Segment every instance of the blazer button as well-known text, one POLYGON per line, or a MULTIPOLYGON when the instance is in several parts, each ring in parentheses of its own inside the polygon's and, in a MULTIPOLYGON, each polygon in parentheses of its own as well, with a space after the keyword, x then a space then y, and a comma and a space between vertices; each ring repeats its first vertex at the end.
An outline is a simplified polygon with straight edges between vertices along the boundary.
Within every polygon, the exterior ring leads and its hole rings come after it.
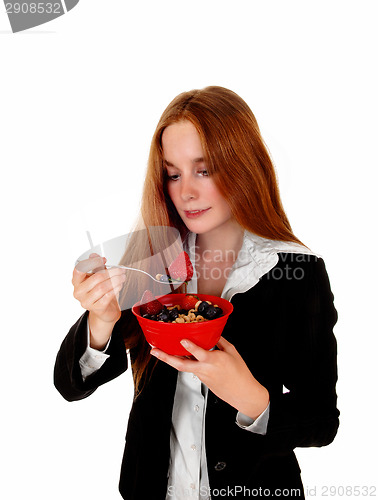
POLYGON ((226 468, 226 463, 224 462, 218 462, 214 467, 215 470, 217 471, 221 471, 226 468))

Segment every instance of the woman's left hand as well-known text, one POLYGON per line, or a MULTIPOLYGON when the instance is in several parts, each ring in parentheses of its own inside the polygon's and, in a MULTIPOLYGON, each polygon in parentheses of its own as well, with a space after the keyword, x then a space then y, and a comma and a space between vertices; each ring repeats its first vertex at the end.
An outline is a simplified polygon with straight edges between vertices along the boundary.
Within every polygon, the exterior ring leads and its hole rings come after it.
POLYGON ((178 370, 193 373, 217 396, 250 418, 255 419, 265 410, 269 402, 269 392, 253 376, 243 359, 234 346, 222 337, 217 344, 218 350, 208 351, 187 340, 183 340, 182 344, 192 355, 196 359, 170 355, 154 347, 150 353, 178 370))

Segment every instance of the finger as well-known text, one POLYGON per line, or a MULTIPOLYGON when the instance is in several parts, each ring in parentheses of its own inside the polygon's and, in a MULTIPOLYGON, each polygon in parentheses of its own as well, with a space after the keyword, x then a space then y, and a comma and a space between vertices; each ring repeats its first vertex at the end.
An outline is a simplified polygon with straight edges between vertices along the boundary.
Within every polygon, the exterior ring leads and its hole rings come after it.
MULTIPOLYGON (((91 253, 89 256, 89 258, 100 257, 102 257, 99 255, 101 254, 95 253, 91 253)), ((105 259, 105 257, 103 257, 101 258, 105 259)))
POLYGON ((106 268, 104 261, 105 258, 102 258, 102 262, 97 266, 93 267, 92 271, 90 272, 95 273, 101 270, 105 270, 106 268))
POLYGON ((81 303, 82 307, 90 308, 94 301, 98 300, 101 296, 110 291, 116 286, 121 284, 124 285, 126 278, 125 274, 112 271, 110 274, 108 271, 102 271, 90 276, 86 275, 86 279, 81 283, 74 287, 73 296, 81 303))
POLYGON ((194 361, 180 356, 174 356, 166 353, 160 349, 152 348, 150 354, 156 357, 160 360, 166 363, 179 371, 194 373, 198 367, 198 361, 194 361))
POLYGON ((100 256, 97 254, 91 254, 90 258, 81 261, 76 264, 75 268, 79 271, 83 273, 87 273, 92 272, 97 268, 104 269, 104 258, 100 256))
POLYGON ((96 301, 95 302, 95 303, 99 301, 98 300, 102 300, 102 298, 110 298, 110 300, 114 299, 114 298, 118 300, 118 296, 124 285, 123 281, 119 282, 121 283, 115 284, 113 282, 113 284, 112 288, 101 297, 96 301))
MULTIPOLYGON (((112 280, 118 285, 118 277, 123 277, 123 282, 125 279, 125 269, 113 268, 108 270, 102 270, 90 275, 85 274, 85 279, 78 283, 80 289, 76 291, 76 295, 81 296, 88 293, 96 287, 108 280, 112 280)), ((74 287, 76 284, 74 282, 74 287)))
MULTIPOLYGON (((94 303, 91 307, 94 310, 106 310, 111 303, 112 303, 120 310, 119 302, 118 301, 118 295, 120 291, 122 288, 122 286, 117 286, 112 290, 108 292, 105 294, 94 303)), ((87 306, 86 309, 88 309, 87 306)))
POLYGON ((221 336, 217 344, 216 344, 219 349, 225 351, 229 351, 232 349, 234 349, 234 345, 232 344, 223 337, 221 336))
POLYGON ((185 339, 180 342, 183 346, 189 352, 199 361, 207 361, 209 357, 209 351, 205 349, 204 349, 190 341, 186 339, 185 339))
MULTIPOLYGON (((102 257, 96 257, 92 258, 86 259, 77 263, 74 269, 72 279, 72 285, 76 286, 83 282, 88 276, 88 272, 96 272, 96 265, 98 270, 100 269, 102 270, 106 269, 103 263, 102 257)), ((96 254, 90 254, 93 255, 98 255, 96 254)))
POLYGON ((81 283, 87 278, 87 274, 84 272, 79 271, 79 270, 75 267, 73 271, 72 280, 72 284, 76 287, 81 283))
POLYGON ((109 293, 115 294, 115 288, 119 291, 122 287, 124 283, 125 279, 125 274, 120 276, 115 276, 111 279, 107 279, 101 282, 96 284, 94 287, 84 294, 84 292, 79 292, 79 297, 86 295, 85 299, 86 303, 94 304, 99 300, 105 295, 109 293))
POLYGON ((99 266, 94 268, 92 271, 94 273, 98 271, 99 270, 104 269, 106 268, 105 264, 107 261, 106 257, 103 257, 96 253, 91 253, 89 257, 90 259, 94 258, 98 258, 101 257, 102 261, 99 265, 99 266))
POLYGON ((108 269, 107 268, 103 269, 100 270, 95 273, 89 275, 88 277, 88 281, 92 281, 94 282, 98 281, 100 282, 104 280, 105 279, 110 279, 116 276, 125 276, 126 274, 126 270, 122 268, 114 267, 108 269))

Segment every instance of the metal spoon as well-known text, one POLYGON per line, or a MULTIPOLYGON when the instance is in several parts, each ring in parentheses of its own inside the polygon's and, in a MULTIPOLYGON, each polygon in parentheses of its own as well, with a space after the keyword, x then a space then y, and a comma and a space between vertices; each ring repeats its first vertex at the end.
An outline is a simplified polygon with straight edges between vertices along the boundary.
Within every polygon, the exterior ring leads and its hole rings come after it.
MULTIPOLYGON (((156 278, 159 275, 153 276, 147 272, 143 270, 122 265, 108 264, 103 263, 102 257, 95 257, 90 259, 86 259, 82 261, 77 261, 75 266, 78 271, 83 272, 88 274, 98 270, 105 269, 118 268, 135 271, 142 273, 150 277, 154 281, 160 284, 173 285, 178 285, 184 283, 184 281, 177 280, 167 277, 167 281, 162 281, 156 278)), ((166 275, 161 275, 162 276, 168 276, 166 275)))
MULTIPOLYGON (((167 277, 167 281, 162 281, 158 279, 157 278, 158 275, 155 277, 143 270, 135 268, 125 266, 121 265, 117 265, 105 264, 106 269, 115 268, 120 268, 128 270, 131 270, 143 273, 148 276, 154 281, 160 284, 165 284, 169 285, 178 284, 182 284, 185 282, 183 281, 175 280, 175 279, 168 277, 167 277)), ((168 275, 159 275, 161 276, 166 276, 168 275)))

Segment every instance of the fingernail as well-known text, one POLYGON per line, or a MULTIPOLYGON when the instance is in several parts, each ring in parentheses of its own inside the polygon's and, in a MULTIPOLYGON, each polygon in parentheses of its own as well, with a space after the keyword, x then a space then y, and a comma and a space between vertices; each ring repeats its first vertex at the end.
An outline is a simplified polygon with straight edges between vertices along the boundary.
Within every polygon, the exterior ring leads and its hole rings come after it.
POLYGON ((189 347, 189 342, 185 340, 183 340, 180 342, 182 346, 186 348, 189 347))

